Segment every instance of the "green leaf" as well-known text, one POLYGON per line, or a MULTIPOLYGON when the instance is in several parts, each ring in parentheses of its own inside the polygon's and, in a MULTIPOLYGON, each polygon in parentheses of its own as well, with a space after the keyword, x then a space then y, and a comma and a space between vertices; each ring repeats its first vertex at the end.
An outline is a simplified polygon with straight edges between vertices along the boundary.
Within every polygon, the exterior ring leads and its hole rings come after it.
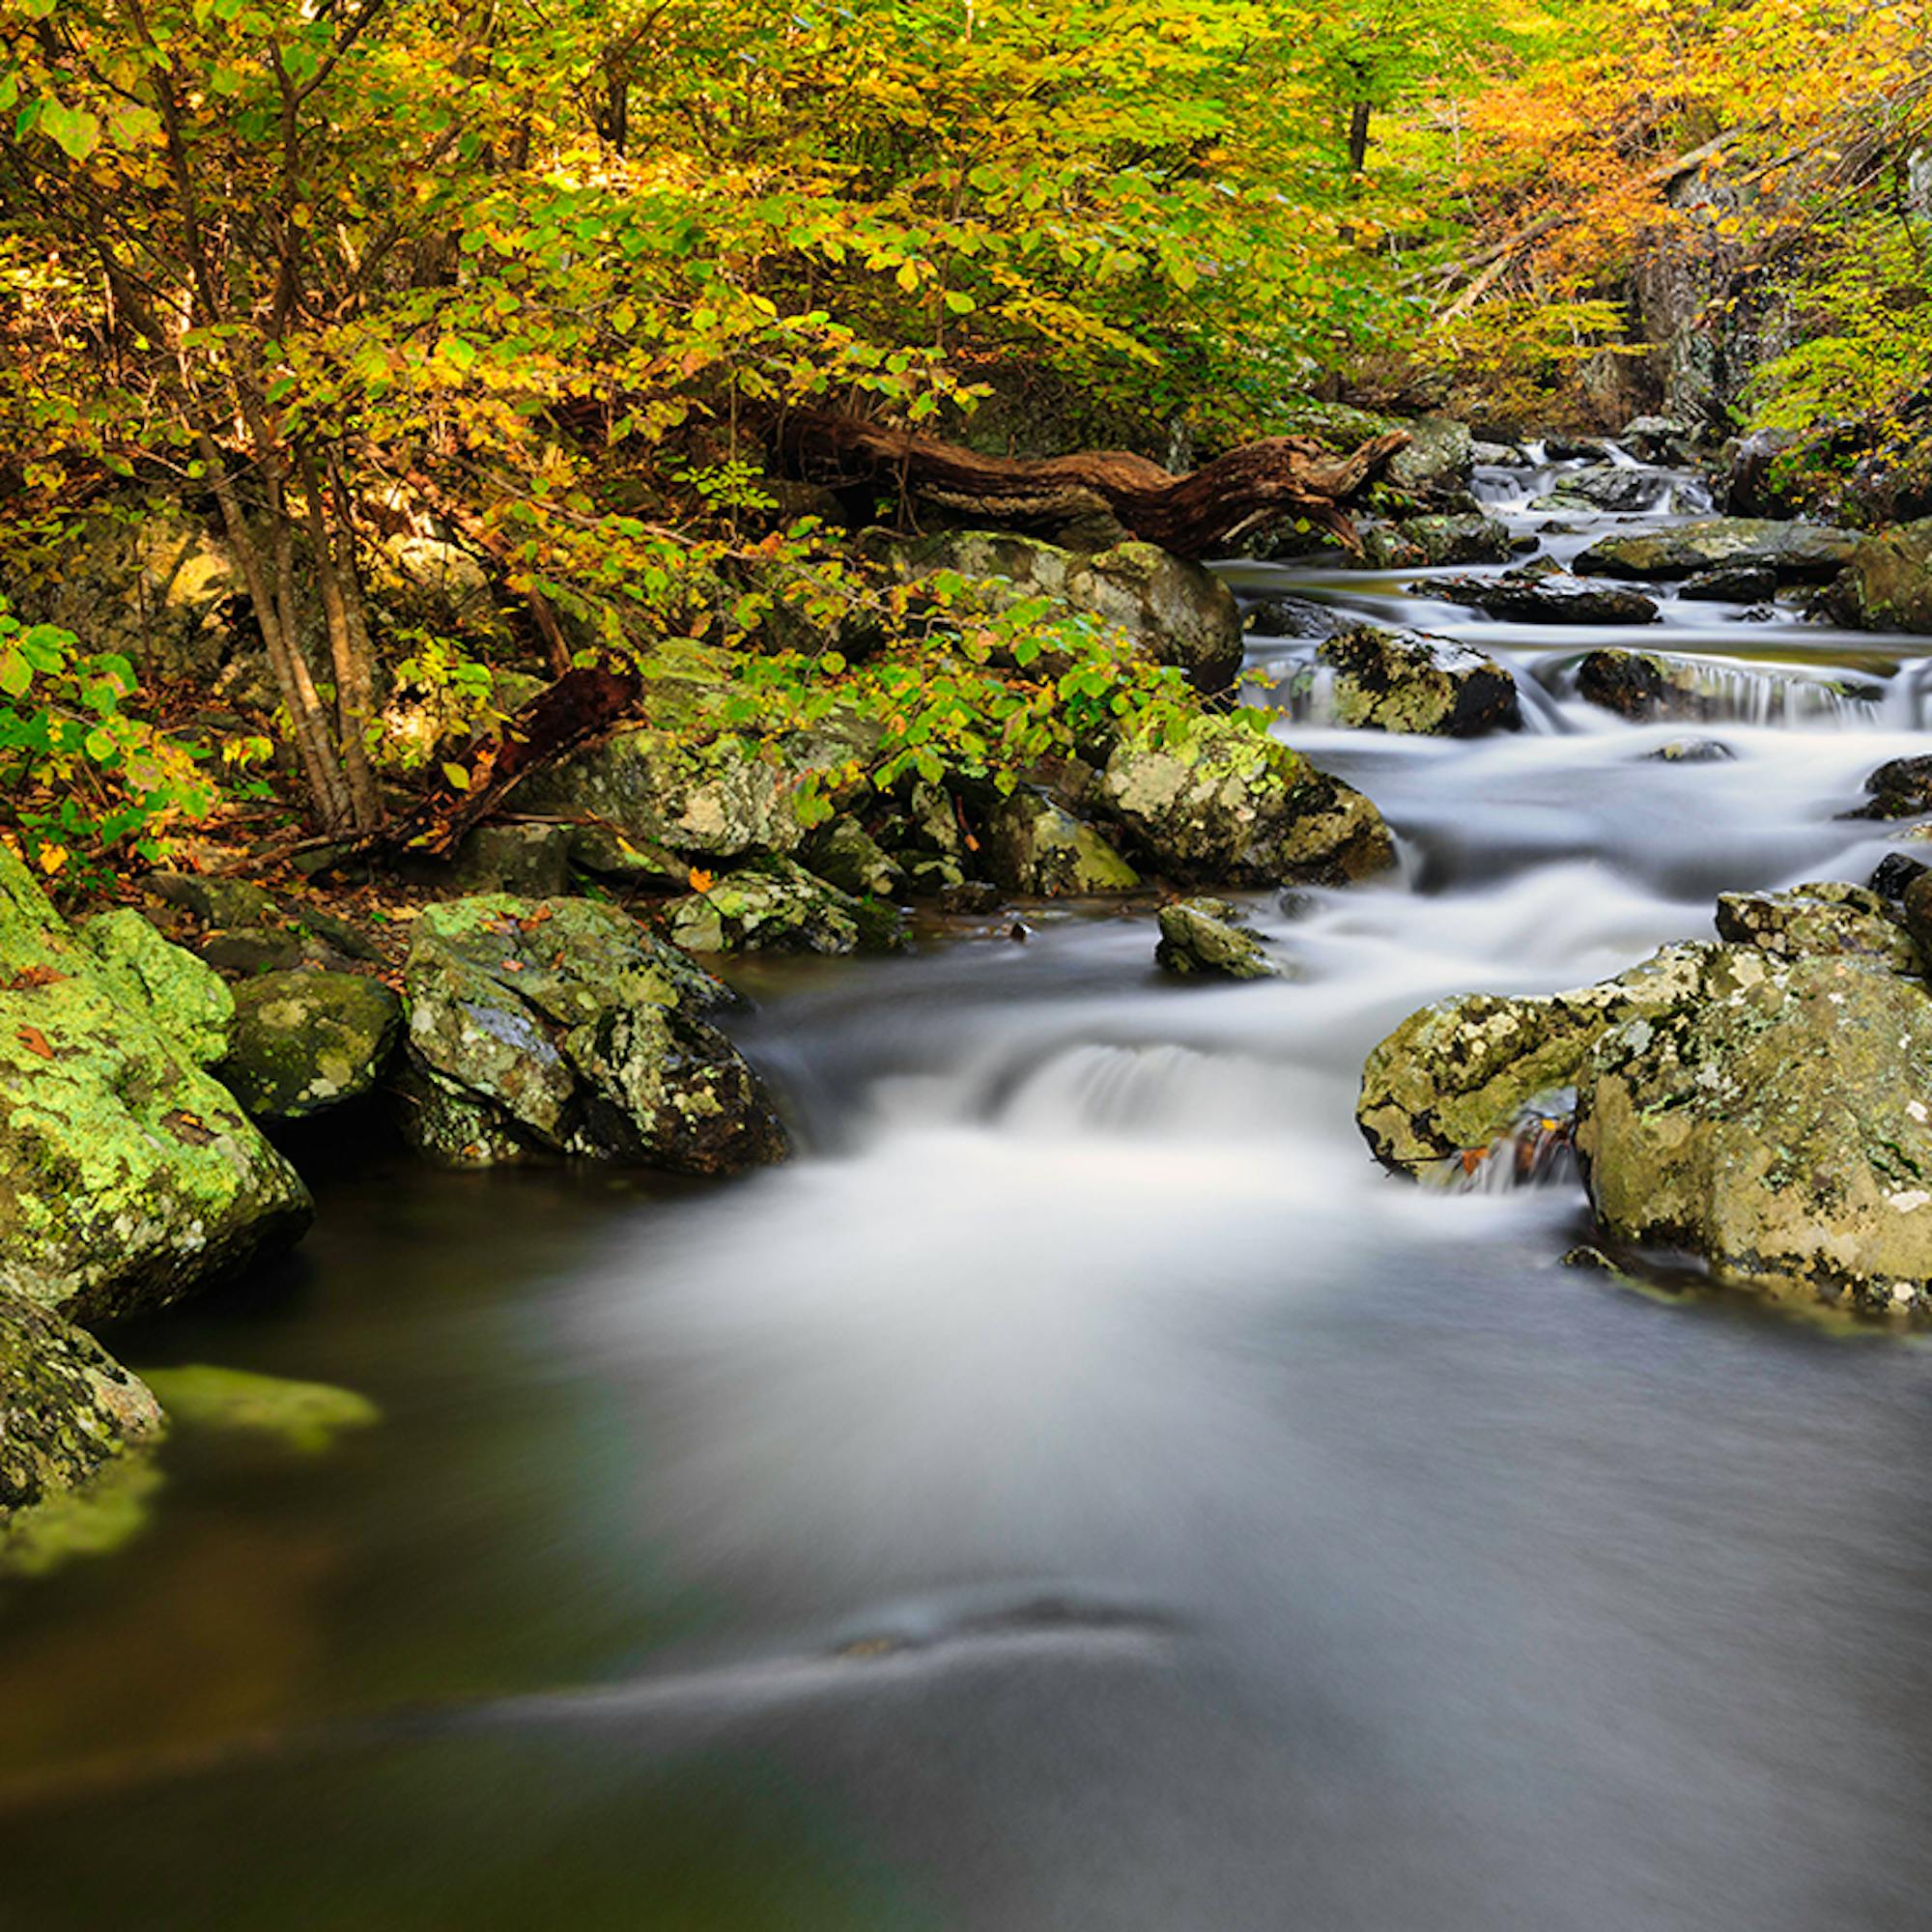
POLYGON ((443 762, 440 767, 443 777, 453 789, 466 793, 470 787, 471 781, 469 772, 462 765, 452 762, 443 762))

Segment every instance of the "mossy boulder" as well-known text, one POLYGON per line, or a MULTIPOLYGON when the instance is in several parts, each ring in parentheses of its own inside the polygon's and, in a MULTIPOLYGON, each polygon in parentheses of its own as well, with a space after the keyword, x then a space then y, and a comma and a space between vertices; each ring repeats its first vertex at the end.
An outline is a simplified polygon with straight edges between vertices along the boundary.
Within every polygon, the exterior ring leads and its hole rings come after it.
POLYGON ((1926 519, 1860 540, 1850 554, 1843 572, 1832 584, 1824 602, 1832 615, 1847 626, 1880 632, 1920 634, 1932 633, 1932 519, 1926 519))
POLYGON ((1548 511, 1581 511, 1636 512, 1651 508, 1666 487, 1654 474, 1624 465, 1606 463, 1590 465, 1560 476, 1548 492, 1535 499, 1531 508, 1548 511))
POLYGON ((942 569, 977 581, 982 602, 996 611, 1034 597, 1045 597, 1097 617, 1125 635, 1137 659, 1181 668, 1203 692, 1224 691, 1236 679, 1242 663, 1241 613, 1232 591, 1208 569, 1146 543, 1128 542, 1087 554, 1009 532, 973 530, 876 546, 900 581, 912 582, 942 569))
POLYGON ((906 885, 906 870, 856 819, 842 814, 813 832, 800 854, 802 861, 814 874, 855 897, 894 898, 906 885))
POLYGON ((146 966, 108 968, 61 923, 16 857, 0 845, 0 1289, 90 1324, 171 1302, 209 1280, 298 1239, 313 1211, 305 1187, 228 1094, 194 1063, 211 1042, 206 982, 185 964, 163 967, 145 939, 135 945, 146 966), (181 1045, 152 995, 176 978, 195 990, 181 1045))
POLYGON ((417 922, 405 973, 408 1019, 404 1130, 425 1155, 455 1165, 484 1165, 550 1154, 618 1160, 698 1174, 723 1173, 784 1157, 786 1139, 763 1084, 706 1015, 730 998, 702 969, 610 905, 575 898, 533 901, 494 894, 433 905, 417 922))
POLYGON ((1317 648, 1316 665, 1331 674, 1328 703, 1336 724, 1362 729, 1463 737, 1521 726, 1517 687, 1509 671, 1481 650, 1440 638, 1360 625, 1327 639, 1317 648))
POLYGON ((858 897, 839 890, 789 859, 768 858, 750 862, 666 907, 667 929, 673 944, 690 952, 714 953, 752 951, 842 954, 898 951, 908 943, 904 916, 891 903, 858 897))
POLYGON ((1719 565, 1762 565, 1774 571, 1780 582, 1824 582, 1835 577, 1852 560, 1860 541, 1856 533, 1825 525, 1748 518, 1712 517, 1655 532, 1620 532, 1600 539, 1577 556, 1573 567, 1579 573, 1647 581, 1668 581, 1688 578, 1719 565))
POLYGON ((1164 971, 1178 977, 1202 977, 1247 980, 1283 977, 1284 969, 1258 934, 1248 926, 1238 908, 1228 901, 1208 896, 1172 901, 1159 909, 1155 962, 1164 971))
POLYGON ((1140 884, 1139 875, 1105 838, 1043 793, 1023 786, 994 804, 983 816, 983 859, 992 881, 1007 892, 1042 897, 1094 895, 1131 891, 1140 884))
POLYGON ((257 1119, 289 1120, 305 1118, 371 1093, 384 1075, 401 1032, 402 1003, 386 985, 364 975, 301 971, 265 974, 242 984, 235 995, 236 1019, 230 1051, 217 1075, 249 1114, 257 1119))
POLYGON ((1707 945, 1666 947, 1649 960, 1609 980, 1548 996, 1460 995, 1414 1011, 1372 1050, 1365 1065, 1357 1109, 1357 1122, 1376 1158, 1390 1169, 1420 1179, 1439 1174, 1453 1158, 1484 1152, 1508 1135, 1534 1102, 1546 1113, 1566 1114, 1574 1104, 1573 1090, 1592 1045, 1606 1030, 1629 1019, 1671 1013, 1765 978, 1773 963, 1753 949, 1707 945))
POLYGON ((124 1004, 145 1013, 186 1059, 196 1065, 211 1066, 225 1057, 235 1015, 234 996, 217 973, 191 953, 166 940, 144 916, 130 908, 119 908, 84 921, 76 934, 97 962, 102 982, 124 1004))
POLYGON ((1388 483, 1397 490, 1413 495, 1438 495, 1466 489, 1474 469, 1473 435, 1466 423, 1442 415, 1426 415, 1401 424, 1410 439, 1388 462, 1383 472, 1388 483))
POLYGON ((1393 864, 1393 841, 1379 813, 1369 800, 1272 736, 1254 730, 1238 719, 1198 717, 1178 723, 1144 719, 1117 744, 1100 777, 1097 795, 1160 870, 1173 880, 1239 887, 1292 882, 1339 884, 1366 878, 1393 864))
POLYGON ((1932 1315, 1932 995, 1869 960, 1832 955, 1784 962, 1723 994, 1662 1014, 1633 1017, 1596 1040, 1581 1078, 1576 1144, 1598 1220, 1619 1239, 1700 1255, 1719 1279, 1871 1311, 1932 1315))
POLYGON ((341 1432, 371 1427, 381 1420, 379 1408, 365 1397, 344 1388, 205 1364, 146 1370, 145 1380, 171 1423, 180 1427, 254 1434, 272 1437, 299 1452, 312 1455, 329 1448, 341 1432))
POLYGON ((1720 938, 1788 958, 1839 955, 1870 959, 1899 973, 1922 974, 1925 965, 1918 947, 1886 900, 1868 888, 1838 882, 1818 882, 1776 892, 1724 894, 1717 901, 1716 924, 1720 938))
POLYGON ((1506 523, 1479 511, 1407 517, 1396 523, 1378 524, 1364 533, 1358 553, 1336 559, 1350 567, 1379 570, 1501 562, 1515 554, 1517 541, 1506 523))
POLYGON ((154 1394, 86 1333, 52 1312, 11 1294, 0 1293, 0 1568, 20 1515, 86 1483, 118 1457, 159 1438, 165 1426, 154 1394))

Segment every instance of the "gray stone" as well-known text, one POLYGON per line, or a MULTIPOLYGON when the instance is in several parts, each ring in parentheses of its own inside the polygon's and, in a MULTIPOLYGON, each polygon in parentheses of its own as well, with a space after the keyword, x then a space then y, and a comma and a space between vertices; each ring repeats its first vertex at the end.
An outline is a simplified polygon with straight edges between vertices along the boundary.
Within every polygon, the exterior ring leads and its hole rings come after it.
POLYGON ((312 1116, 372 1092, 384 1073, 401 1030, 402 1003, 390 989, 368 976, 326 972, 293 971, 263 975, 242 984, 235 994, 236 1017, 232 1047, 217 1075, 249 1114, 257 1119, 291 1120, 312 1116))
POLYGON ((1198 976, 1244 980, 1281 977, 1284 970, 1260 937, 1247 927, 1237 907, 1218 898, 1198 897, 1174 901, 1162 906, 1158 914, 1159 938, 1154 956, 1160 969, 1179 977, 1198 976))

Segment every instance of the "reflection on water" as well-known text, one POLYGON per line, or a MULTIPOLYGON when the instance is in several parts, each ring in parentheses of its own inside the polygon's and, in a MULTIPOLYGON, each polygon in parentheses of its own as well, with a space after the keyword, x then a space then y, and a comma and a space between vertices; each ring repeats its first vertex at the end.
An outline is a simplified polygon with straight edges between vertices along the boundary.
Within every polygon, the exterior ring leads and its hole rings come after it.
MULTIPOLYGON (((1716 889, 1868 872, 1890 829, 1837 819, 1874 763, 1912 747, 1909 714, 1715 724, 1730 762, 1651 760, 1683 726, 1630 727, 1556 690, 1543 730, 1462 746, 1294 730, 1384 805, 1404 847, 1398 881, 1248 908, 1303 977, 1224 989, 1159 980, 1148 910, 1043 908, 1027 947, 931 943, 911 959, 748 972, 762 1003, 744 1038, 791 1099, 806 1156, 722 1187, 593 1173, 452 1178, 390 1160, 323 1178, 323 1221, 298 1262, 125 1340, 132 1360, 213 1359, 359 1388, 385 1419, 317 1462, 226 1436, 178 1439, 154 1525, 128 1550, 0 1597, 0 1927, 322 1928, 1074 1928, 1804 1932, 1922 1924, 1932 1703, 1932 1535, 1919 1492, 1932 1439, 1925 1353, 1897 1340, 1850 1342, 1726 1301, 1666 1306, 1556 1261, 1582 1231, 1571 1189, 1424 1194, 1372 1169, 1350 1119, 1362 1053, 1416 1003, 1471 985, 1545 990, 1614 972, 1662 941, 1706 933, 1716 889)), ((1796 662, 1815 641, 1789 617, 1751 629, 1751 658, 1796 662)), ((1271 581, 1378 610, 1402 591, 1277 571, 1271 581)), ((1577 636, 1516 638, 1522 677, 1577 636)))

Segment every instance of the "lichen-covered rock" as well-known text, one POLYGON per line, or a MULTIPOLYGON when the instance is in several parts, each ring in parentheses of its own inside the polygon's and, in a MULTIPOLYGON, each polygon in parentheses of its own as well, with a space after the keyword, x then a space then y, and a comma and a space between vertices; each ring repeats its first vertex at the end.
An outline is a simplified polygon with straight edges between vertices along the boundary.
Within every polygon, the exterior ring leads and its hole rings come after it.
POLYGON ((1335 559, 1351 567, 1375 569, 1457 565, 1505 561, 1515 554, 1515 539, 1506 523, 1478 511, 1406 518, 1398 523, 1379 525, 1363 533, 1359 554, 1335 559))
POLYGON ((1643 754, 1646 761, 1679 764, 1700 764, 1734 761, 1737 755, 1729 746, 1718 740, 1695 738, 1682 738, 1671 740, 1643 754))
POLYGON ((840 815, 813 832, 799 855, 810 871, 854 897, 893 898, 906 887, 905 869, 855 818, 840 815))
POLYGON ((1521 727, 1518 690, 1509 670, 1478 649, 1440 638, 1360 625, 1321 643, 1316 662, 1333 675, 1327 699, 1335 723, 1355 728, 1461 737, 1521 727))
POLYGON ((1138 659, 1182 668, 1199 690, 1225 691, 1239 673, 1242 652, 1239 609, 1232 592, 1209 570, 1146 543, 1130 542, 1084 554, 1037 539, 998 531, 948 532, 911 542, 895 540, 883 547, 884 559, 902 581, 913 582, 942 569, 978 582, 982 599, 998 610, 1032 597, 1046 597, 1094 616, 1125 633, 1138 659))
POLYGON ((158 1404, 141 1380, 111 1358, 93 1338, 48 1310, 0 1293, 0 1551, 18 1514, 88 1481, 116 1457, 159 1437, 164 1428, 158 1404))
POLYGON ((1398 490, 1416 495, 1441 493, 1465 489, 1473 472, 1473 438, 1467 424, 1443 415, 1426 415, 1402 424, 1411 440, 1389 460, 1384 471, 1388 483, 1398 490))
POLYGON ((1158 914, 1159 939, 1154 952, 1157 966, 1179 977, 1215 977, 1242 980, 1283 977, 1284 969, 1258 934, 1247 926, 1237 906, 1218 898, 1198 897, 1174 901, 1161 907, 1158 914))
POLYGON ((404 978, 408 1014, 405 1130, 420 1151, 452 1164, 480 1165, 547 1153, 624 1160, 684 1172, 720 1173, 783 1157, 786 1140, 763 1085, 727 1039, 702 1015, 729 999, 727 992, 681 952, 645 933, 614 907, 574 897, 534 902, 506 895, 485 895, 433 905, 417 921, 404 978))
POLYGON ((1609 980, 1548 996, 1463 995, 1417 1009, 1373 1049, 1365 1065, 1357 1109, 1357 1122, 1376 1158, 1393 1170, 1423 1179, 1455 1157, 1483 1152, 1510 1134, 1532 1102, 1548 1100, 1543 1112, 1563 1113, 1591 1045, 1608 1028, 1631 1018, 1667 1013, 1767 976, 1774 963, 1757 951, 1705 944, 1665 948, 1649 960, 1609 980))
POLYGON ((363 975, 302 971, 266 974, 243 983, 235 994, 236 1018, 229 1055, 217 1075, 251 1117, 286 1121, 309 1117, 372 1092, 385 1070, 401 1031, 402 1006, 396 995, 380 981, 363 975))
POLYGON ((1925 969, 1918 947, 1901 925, 1887 902, 1876 893, 1853 884, 1818 881, 1778 892, 1724 894, 1717 901, 1716 925, 1721 939, 1754 947, 1786 958, 1824 955, 1867 957, 1899 973, 1919 974, 1925 969))
POLYGON ((208 1280, 298 1239, 313 1210, 302 1182, 224 1091, 192 1062, 207 1041, 208 1008, 198 1005, 187 1019, 188 1053, 169 1037, 167 1014, 142 997, 124 996, 93 953, 67 929, 13 853, 0 845, 0 1290, 91 1323, 171 1302, 208 1280))
POLYGON ((863 899, 843 892, 788 859, 755 859, 666 907, 668 932, 675 945, 696 953, 755 951, 834 954, 898 951, 908 942, 903 915, 890 903, 863 899))
POLYGON ((1560 475, 1548 492, 1535 499, 1530 507, 1540 510, 1595 510, 1629 513, 1649 509, 1660 499, 1668 486, 1655 474, 1624 465, 1606 463, 1594 465, 1560 475))
POLYGON ((1860 540, 1855 533, 1822 525, 1749 518, 1700 519, 1658 533, 1617 533, 1600 539, 1577 557, 1574 568, 1579 573, 1650 581, 1682 579, 1722 564, 1758 564, 1774 569, 1780 582, 1823 582, 1836 576, 1851 559, 1860 540))
POLYGON ((1140 884, 1138 873, 1101 835, 1045 795, 1021 787, 986 811, 983 830, 983 860, 994 883, 1009 892, 1041 897, 1092 895, 1130 891, 1140 884))
POLYGON ((1598 1220, 1618 1238, 1701 1255, 1719 1278, 1788 1295, 1814 1296, 1872 1312, 1932 1313, 1932 995, 1869 960, 1814 956, 1784 964, 1728 992, 1663 1014, 1634 1017, 1599 1037, 1580 1081, 1576 1142, 1598 1220))
POLYGON ((1696 432, 1694 425, 1680 419, 1655 414, 1644 414, 1629 420, 1617 440, 1631 455, 1645 463, 1666 463, 1682 465, 1690 461, 1695 453, 1696 432))
POLYGON ((1508 573, 1496 579, 1463 578, 1431 580, 1409 586, 1418 595, 1441 597, 1509 622, 1571 625, 1648 624, 1659 620, 1659 607, 1642 593, 1623 587, 1586 582, 1566 573, 1508 573))
POLYGON ((366 1398, 348 1389, 206 1364, 145 1371, 147 1383, 172 1425, 271 1435, 299 1453, 314 1454, 329 1448, 340 1432, 370 1427, 380 1421, 380 1410, 366 1398))
POLYGON ((1920 634, 1932 633, 1932 519, 1924 519, 1860 540, 1849 555, 1842 573, 1832 584, 1825 601, 1832 615, 1848 626, 1879 632, 1920 634))
POLYGON ((1393 847, 1386 826, 1372 802, 1275 738, 1254 731, 1238 719, 1201 717, 1171 726, 1144 721, 1118 743, 1100 778, 1098 796, 1169 877, 1239 887, 1293 882, 1342 883, 1368 876, 1393 864, 1393 847))
POLYGON ((126 1005, 147 1013, 158 1029, 194 1065, 213 1065, 225 1056, 235 1012, 234 997, 218 974, 195 955, 164 939, 150 922, 130 908, 121 908, 90 918, 77 928, 77 936, 97 961, 103 983, 126 1005))

